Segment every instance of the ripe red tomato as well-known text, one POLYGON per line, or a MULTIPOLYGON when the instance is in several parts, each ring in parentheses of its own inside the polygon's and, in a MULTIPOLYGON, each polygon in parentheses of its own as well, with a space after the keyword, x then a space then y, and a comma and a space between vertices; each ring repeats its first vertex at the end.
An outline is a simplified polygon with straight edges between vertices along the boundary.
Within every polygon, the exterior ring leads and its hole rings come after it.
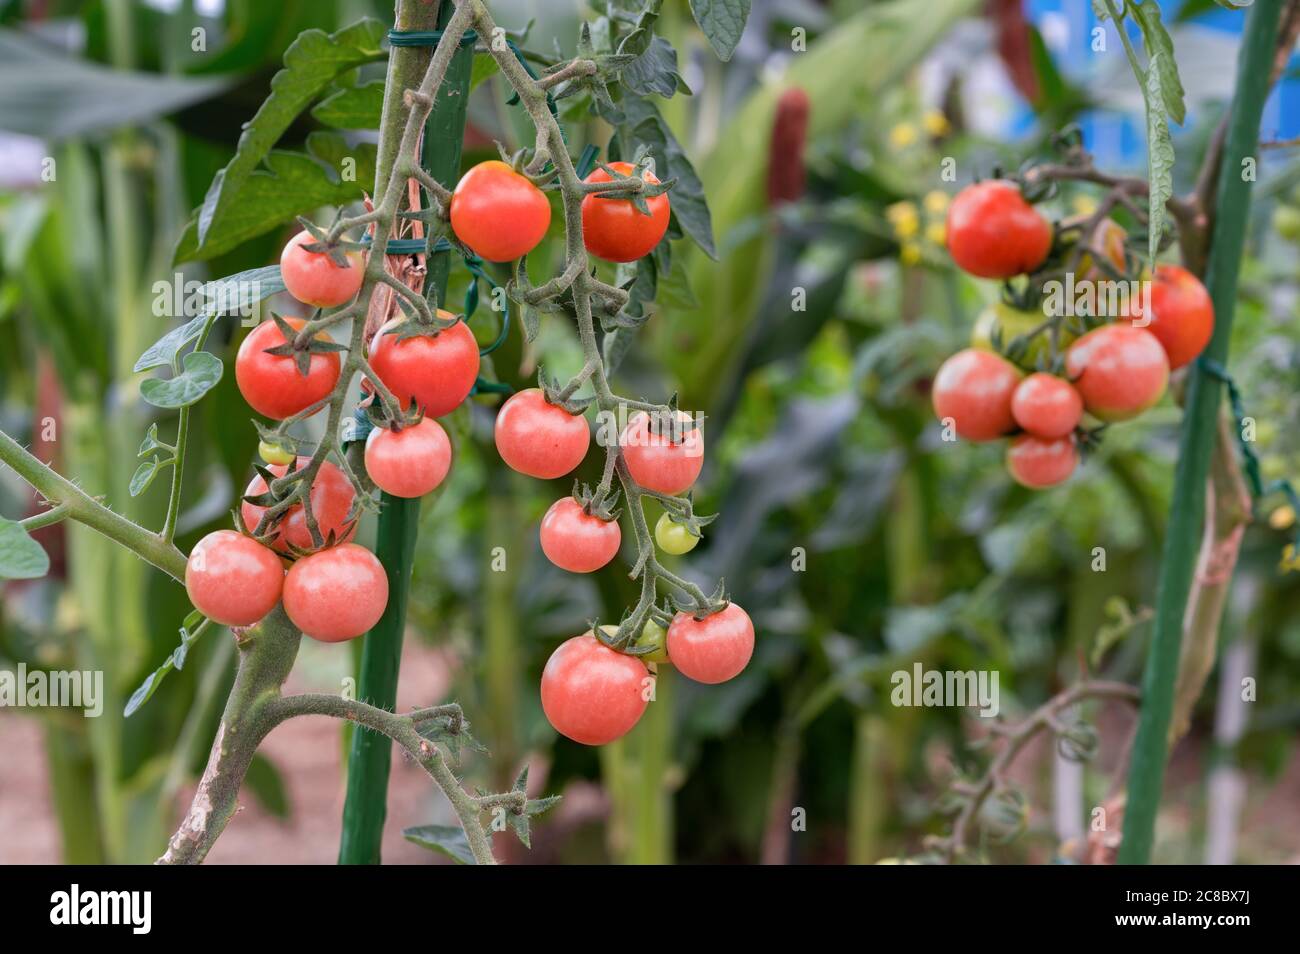
POLYGON ((502 406, 496 419, 494 436, 498 451, 507 465, 519 473, 542 479, 562 477, 578 466, 586 455, 590 442, 590 430, 583 415, 572 415, 560 407, 549 403, 540 389, 524 389, 511 396, 502 406))
MULTIPOLYGON (((371 343, 369 360, 373 371, 405 406, 415 400, 429 417, 442 417, 462 404, 474 386, 480 367, 479 349, 473 335, 463 321, 430 336, 419 335, 398 342, 398 335, 386 333, 396 327, 398 319, 394 319, 380 329, 371 343)), ((449 313, 439 309, 438 316, 442 318, 454 317, 449 313)))
POLYGON ((389 586, 383 566, 371 552, 356 544, 349 543, 320 551, 294 562, 284 582, 283 603, 290 620, 306 635, 323 642, 338 642, 361 636, 378 622, 387 605, 389 586))
POLYGON ((677 613, 669 627, 666 640, 666 648, 672 664, 686 676, 698 682, 712 684, 724 682, 738 675, 748 663, 753 653, 755 637, 752 621, 746 612, 735 603, 729 603, 724 609, 699 620, 686 613, 677 613))
POLYGON ((949 207, 946 228, 947 247, 956 264, 968 273, 979 277, 1000 279, 1034 271, 1047 258, 1052 242, 1052 226, 1024 198, 1012 182, 993 180, 971 185, 960 191, 949 207))
POLYGON ((185 583, 188 595, 195 608, 216 623, 231 626, 249 626, 266 616, 280 600, 285 574, 279 557, 269 549, 233 530, 218 530, 207 535, 195 546, 187 561, 185 583))
MULTIPOLYGON (((341 469, 327 461, 323 461, 317 473, 309 495, 313 516, 324 539, 328 540, 332 531, 337 541, 349 540, 355 533, 355 522, 349 522, 356 491, 341 469)), ((283 553, 289 552, 289 545, 304 550, 312 548, 313 544, 301 504, 294 504, 279 523, 276 536, 270 546, 283 553)), ((241 501, 241 516, 246 528, 252 533, 268 508, 241 501)), ((244 496, 256 497, 268 492, 267 484, 259 474, 255 474, 251 482, 247 485, 244 496)), ((283 477, 288 470, 287 465, 274 465, 267 468, 275 477, 283 477)), ((295 469, 302 469, 310 462, 309 456, 299 456, 295 469)))
POLYGON ((1021 379, 1020 371, 999 355, 970 347, 954 354, 943 363, 934 378, 932 388, 932 404, 937 417, 941 422, 951 418, 958 436, 971 441, 985 441, 999 438, 1014 429, 1015 423, 1011 410, 1012 396, 1021 379))
POLYGON ((1066 371, 1082 398, 1087 411, 1102 421, 1113 422, 1133 418, 1155 404, 1164 393, 1169 373, 1168 361, 1159 341, 1146 330, 1121 323, 1104 325, 1080 337, 1066 352, 1066 371))
POLYGON ((1206 288, 1195 275, 1183 268, 1173 265, 1159 265, 1151 284, 1151 314, 1149 323, 1143 325, 1144 311, 1140 300, 1133 309, 1135 326, 1142 327, 1156 337, 1165 351, 1171 371, 1184 366, 1199 356, 1211 339, 1214 326, 1214 313, 1212 300, 1206 288))
MULTIPOLYGON (((638 210, 632 200, 625 198, 603 198, 592 193, 583 199, 581 210, 584 243, 591 254, 611 262, 630 262, 645 256, 663 239, 670 221, 670 202, 668 193, 644 199, 651 213, 647 216, 638 210)), ((589 183, 607 182, 613 179, 605 170, 598 167, 583 180, 589 183)), ((625 162, 609 163, 611 168, 625 176, 632 175, 635 165, 625 162)), ((656 185, 660 180, 647 170, 643 177, 646 182, 656 185)))
MULTIPOLYGON (((674 435, 672 426, 656 416, 638 412, 627 424, 620 439, 622 453, 632 479, 643 488, 669 495, 681 494, 692 486, 701 472, 704 458, 704 442, 701 427, 674 435)), ((677 420, 690 423, 694 419, 684 411, 677 411, 677 420)))
MULTIPOLYGON (((255 411, 271 419, 281 420, 299 412, 330 394, 340 375, 340 358, 337 352, 311 353, 307 376, 300 375, 294 356, 265 354, 265 349, 277 347, 286 343, 284 336, 274 321, 263 321, 246 336, 237 353, 235 364, 236 381, 241 394, 255 411)), ((296 331, 306 323, 301 319, 290 318, 286 322, 296 331)), ((328 341, 328 335, 323 332, 315 337, 328 341)))
POLYGON ((651 677, 645 665, 636 658, 613 650, 598 641, 590 632, 564 641, 551 655, 542 674, 540 688, 542 707, 549 722, 561 735, 585 745, 603 745, 620 738, 633 728, 644 712, 650 697, 651 677))
POLYGON ((1036 372, 1021 381, 1012 396, 1012 412, 1016 423, 1027 432, 1045 438, 1063 437, 1071 433, 1078 425, 1083 413, 1083 402, 1078 392, 1068 381, 1044 372, 1036 372))
POLYGON ((586 512, 573 496, 558 500, 549 508, 540 524, 540 537, 543 553, 558 567, 576 573, 589 573, 601 568, 610 562, 618 552, 621 542, 621 531, 617 521, 607 521, 586 512))
POLYGON ((445 431, 434 419, 424 418, 416 425, 404 427, 399 431, 376 427, 367 437, 364 459, 368 475, 380 489, 396 497, 411 498, 423 496, 439 486, 448 474, 451 465, 452 447, 445 431))
POLYGON ((322 308, 329 308, 347 303, 355 297, 364 281, 364 258, 360 252, 346 252, 348 267, 339 267, 326 252, 311 252, 301 248, 305 244, 315 244, 320 241, 305 230, 293 236, 283 249, 280 260, 281 274, 287 291, 295 298, 309 305, 322 308))
POLYGON ((1050 487, 1065 481, 1078 466, 1079 456, 1073 437, 1043 438, 1028 433, 1014 438, 1008 447, 1006 455, 1006 466, 1012 477, 1022 485, 1034 489, 1050 487))
POLYGON ((457 238, 482 258, 495 262, 511 261, 529 252, 538 245, 547 232, 551 217, 550 203, 543 192, 504 162, 493 160, 480 163, 466 173, 455 188, 450 205, 450 221, 457 238))

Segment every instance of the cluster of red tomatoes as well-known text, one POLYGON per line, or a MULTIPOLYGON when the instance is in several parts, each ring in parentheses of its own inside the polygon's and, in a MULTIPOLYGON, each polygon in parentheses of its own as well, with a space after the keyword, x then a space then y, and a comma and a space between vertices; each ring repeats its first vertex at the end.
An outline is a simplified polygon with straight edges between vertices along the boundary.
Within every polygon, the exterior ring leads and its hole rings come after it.
MULTIPOLYGON (((383 567, 371 552, 353 542, 357 492, 345 472, 323 460, 304 494, 319 536, 314 538, 302 502, 289 506, 259 538, 232 530, 215 531, 195 546, 186 569, 186 587, 195 607, 217 623, 251 626, 281 602, 292 622, 308 636, 330 642, 355 638, 372 628, 387 607, 388 583, 383 567)), ((545 666, 541 684, 542 707, 558 732, 584 744, 603 744, 622 736, 636 724, 653 694, 650 664, 672 663, 692 680, 716 684, 738 675, 753 654, 754 628, 745 610, 729 602, 718 611, 698 616, 680 612, 665 628, 650 618, 631 652, 620 652, 590 632, 563 642, 545 666)), ((418 497, 435 489, 448 475, 452 444, 436 418, 450 413, 470 395, 480 368, 478 343, 462 321, 429 332, 397 318, 375 334, 367 356, 371 372, 411 415, 376 428, 366 437, 365 469, 376 486, 395 497, 418 497)), ((245 338, 236 357, 236 381, 253 410, 273 420, 309 417, 325 407, 338 384, 342 365, 336 349, 292 346, 303 319, 262 323, 245 338)), ((453 194, 449 215, 458 241, 491 262, 514 260, 535 248, 550 227, 550 203, 534 183, 503 162, 482 162, 465 174, 453 194)), ((591 441, 587 421, 531 388, 508 398, 496 419, 495 442, 504 461, 518 472, 546 480, 568 475, 583 461, 591 441)), ((681 411, 677 427, 640 412, 629 421, 618 441, 630 477, 645 490, 672 497, 690 490, 703 468, 703 435, 681 411)), ((622 545, 618 521, 600 501, 565 496, 550 507, 539 526, 542 550, 554 564, 571 572, 590 573, 610 563, 622 545)), ((610 261, 629 262, 646 255, 662 240, 670 220, 668 195, 645 196, 648 216, 630 199, 591 194, 582 206, 584 240, 589 253, 610 261)), ((280 259, 285 288, 300 301, 322 309, 342 305, 354 299, 364 279, 362 255, 349 252, 346 263, 313 246, 312 234, 303 231, 288 243, 280 259)), ((253 532, 276 501, 262 472, 247 486, 239 515, 246 529, 253 532)), ((698 544, 698 533, 664 513, 656 527, 656 542, 667 553, 684 554, 698 544)), ((264 440, 259 448, 272 481, 310 466, 311 459, 264 440)), ((621 176, 636 172, 629 162, 609 166, 621 176)), ((614 178, 599 168, 585 181, 604 182, 614 178)), ((648 170, 644 181, 659 182, 648 170)))
MULTIPOLYGON (((1005 461, 1011 476, 1024 486, 1042 489, 1065 481, 1078 466, 1080 446, 1088 436, 1087 418, 1103 424, 1133 419, 1156 403, 1166 390, 1170 373, 1194 360, 1208 344, 1213 331, 1213 305, 1205 288, 1193 274, 1177 266, 1162 264, 1131 287, 1149 283, 1149 295, 1124 296, 1117 315, 1083 315, 1086 329, 1081 335, 1058 315, 1020 310, 1001 303, 985 312, 976 324, 971 346, 945 360, 933 380, 932 400, 936 416, 959 437, 973 442, 1011 438, 1005 461)), ((1077 263, 1077 288, 1099 287, 1109 274, 1127 278, 1123 230, 1112 220, 1103 218, 1089 240, 1110 262, 1105 271, 1086 254, 1070 257, 1070 243, 1024 198, 1015 183, 995 179, 968 186, 957 195, 949 209, 946 232, 947 247, 958 266, 976 277, 1005 280, 1021 275, 1053 274, 1043 265, 1058 258, 1077 263)))
MULTIPOLYGON (((743 670, 753 652, 754 630, 748 615, 737 604, 729 603, 720 611, 700 618, 680 612, 665 629, 652 619, 647 621, 635 647, 641 655, 619 652, 590 632, 569 639, 555 650, 544 668, 540 695, 547 719, 564 736, 587 745, 605 744, 622 736, 636 724, 653 695, 653 677, 646 663, 671 663, 685 675, 704 684, 724 682, 743 670)), ((495 443, 504 462, 517 472, 543 480, 568 475, 581 463, 589 448, 590 434, 586 419, 548 401, 542 390, 528 389, 511 396, 500 409, 495 428, 495 443)), ((691 488, 703 467, 703 433, 684 412, 678 412, 679 428, 643 412, 629 419, 618 441, 630 478, 643 488, 665 495, 678 496, 691 488)), ((548 509, 539 526, 542 551, 553 564, 571 572, 590 573, 608 564, 617 554, 623 537, 616 518, 594 501, 566 495, 548 509)), ((656 540, 667 553, 683 553, 693 548, 700 538, 665 513, 656 528, 656 540)))

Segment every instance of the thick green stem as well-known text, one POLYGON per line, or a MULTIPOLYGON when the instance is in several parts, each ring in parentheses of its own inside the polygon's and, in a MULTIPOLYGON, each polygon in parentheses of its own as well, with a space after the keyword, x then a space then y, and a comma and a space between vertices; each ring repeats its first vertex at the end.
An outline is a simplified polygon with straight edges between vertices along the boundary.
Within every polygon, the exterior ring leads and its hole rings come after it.
MULTIPOLYGON (((402 499, 383 494, 375 552, 388 574, 390 598, 384 615, 364 640, 359 676, 358 696, 383 709, 395 709, 402 642, 420 510, 419 499, 402 499)), ((380 861, 392 748, 390 739, 367 727, 352 734, 348 764, 348 779, 339 854, 339 864, 374 864, 380 861)), ((424 163, 427 173, 440 182, 454 182, 459 170, 473 54, 471 47, 457 46, 446 70, 446 81, 439 84, 425 127, 424 163)), ((404 98, 407 90, 418 88, 433 55, 427 47, 395 47, 390 56, 377 167, 376 196, 388 192, 392 174, 411 154, 404 151, 409 112, 404 98)), ((396 27, 402 30, 426 30, 449 25, 455 5, 449 0, 438 4, 402 1, 397 8, 396 27)), ((425 294, 434 304, 445 297, 449 266, 448 253, 436 253, 428 264, 425 294)), ((372 254, 370 267, 383 262, 383 254, 372 254)), ((376 234, 377 252, 385 235, 376 234)))
MULTIPOLYGON (((1128 798, 1119 863, 1147 863, 1150 857, 1163 782, 1182 631, 1205 509, 1206 480, 1214 447, 1216 422, 1221 395, 1221 383, 1194 365, 1190 375, 1170 519, 1164 547, 1157 597, 1155 628, 1143 680, 1142 708, 1129 775, 1128 798)), ((1235 93, 1219 182, 1206 284, 1213 300, 1216 319, 1214 335, 1202 359, 1225 364, 1228 355, 1239 269, 1250 203, 1250 180, 1243 175, 1244 160, 1254 157, 1282 6, 1281 2, 1255 3, 1249 11, 1238 64, 1235 93)))

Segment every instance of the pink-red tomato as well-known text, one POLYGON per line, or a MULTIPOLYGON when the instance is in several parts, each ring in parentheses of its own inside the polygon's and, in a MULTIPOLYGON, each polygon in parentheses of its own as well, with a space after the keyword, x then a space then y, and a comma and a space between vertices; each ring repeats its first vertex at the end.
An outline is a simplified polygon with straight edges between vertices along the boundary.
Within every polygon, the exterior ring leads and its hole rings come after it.
POLYGON ((280 600, 285 576, 281 560, 275 553, 248 537, 231 530, 218 530, 207 535, 194 547, 187 561, 185 583, 188 595, 195 608, 215 622, 229 626, 249 626, 266 616, 280 600))
MULTIPOLYGON (((622 453, 632 479, 643 488, 665 494, 674 495, 683 493, 695 483, 703 467, 704 443, 701 426, 688 430, 675 428, 660 416, 638 413, 629 421, 620 438, 622 453)), ((684 411, 677 411, 678 422, 689 423, 694 419, 684 411)))
MULTIPOLYGON (((309 495, 313 515, 324 541, 333 533, 337 542, 350 539, 355 532, 355 522, 350 519, 356 492, 347 476, 334 464, 324 460, 318 470, 309 495)), ((311 549, 313 544, 301 504, 294 504, 277 526, 277 533, 270 545, 278 551, 288 553, 290 545, 301 550, 311 549)), ((245 501, 241 501, 241 516, 247 531, 254 532, 267 508, 245 501)), ((258 497, 268 492, 267 484, 260 474, 255 474, 245 491, 244 497, 258 497)), ((273 465, 267 468, 275 477, 283 477, 288 471, 287 465, 273 465)), ((308 456, 299 456, 295 470, 301 470, 311 461, 308 456)))
POLYGON ((677 613, 669 627, 666 640, 667 653, 673 665, 686 676, 698 682, 709 684, 725 682, 742 672, 752 656, 755 640, 754 627, 748 614, 735 603, 729 603, 724 609, 699 620, 686 613, 677 613))
POLYGON ((1212 300, 1206 288, 1195 275, 1183 268, 1173 265, 1159 265, 1150 286, 1150 321, 1143 324, 1145 312, 1140 301, 1133 310, 1135 327, 1143 327, 1159 341, 1165 351, 1171 371, 1185 366, 1199 356, 1211 339, 1214 327, 1214 312, 1212 300))
MULTIPOLYGON (((432 336, 418 335, 399 341, 398 334, 387 333, 396 327, 399 319, 394 319, 380 329, 371 343, 369 360, 373 371, 405 407, 415 400, 429 417, 440 417, 460 406, 473 388, 480 368, 479 348, 472 333, 462 320, 432 336)), ((450 313, 438 310, 439 318, 453 318, 450 313)))
POLYGON ((557 478, 569 473, 580 464, 587 452, 590 442, 590 430, 583 415, 572 415, 559 406, 549 403, 539 388, 520 390, 503 404, 496 419, 494 436, 498 451, 507 465, 519 473, 542 479, 557 478))
POLYGON ((1066 351, 1066 372, 1081 396, 1088 413, 1103 421, 1113 422, 1131 419, 1155 404, 1164 393, 1169 375, 1168 359, 1160 343, 1149 331, 1124 323, 1102 325, 1080 338, 1066 351))
POLYGON ((1034 489, 1050 487, 1065 481, 1078 466, 1079 454, 1073 437, 1041 438, 1030 433, 1013 438, 1006 452, 1006 467, 1013 478, 1022 485, 1034 489))
POLYGON ((319 244, 319 240, 304 230, 293 236, 283 249, 280 260, 281 274, 286 290, 295 298, 309 305, 322 308, 334 307, 351 301, 360 289, 364 276, 364 258, 359 252, 346 253, 347 267, 338 266, 326 252, 310 252, 301 247, 305 244, 319 244))
POLYGON ((1016 423, 1027 432, 1045 438, 1055 438, 1069 435, 1078 425, 1083 415, 1083 402, 1078 392, 1068 381, 1044 372, 1035 372, 1020 382, 1013 394, 1012 411, 1016 423))
POLYGON ((603 745, 620 738, 633 728, 644 712, 652 693, 652 679, 645 665, 635 657, 609 649, 589 632, 566 640, 551 655, 543 671, 540 688, 542 707, 549 722, 561 735, 585 745, 603 745))
MULTIPOLYGON (((280 420, 296 414, 329 395, 338 381, 341 366, 338 352, 311 353, 306 377, 299 372, 294 356, 266 354, 266 349, 286 344, 284 336, 274 321, 263 321, 247 335, 238 350, 235 363, 236 382, 242 396, 255 411, 269 418, 280 420)), ((296 331, 306 323, 301 319, 290 318, 286 322, 296 331)), ((322 332, 315 337, 328 341, 328 335, 322 332)))
POLYGON ((1019 370, 1000 355, 986 351, 970 348, 955 353, 943 363, 934 378, 932 388, 932 404, 937 417, 942 423, 950 419, 958 435, 970 441, 986 441, 998 438, 1013 430, 1015 425, 1011 407, 1013 395, 1021 379, 1019 370))
POLYGON ((349 543, 320 551, 300 559, 291 567, 284 582, 283 603, 290 620, 306 635, 323 642, 339 642, 357 637, 371 629, 380 619, 387 605, 389 586, 383 566, 371 552, 356 544, 349 543))
POLYGON ((991 180, 969 186, 960 191, 949 206, 946 228, 947 246, 955 262, 968 273, 979 277, 1000 279, 1034 271, 1047 258, 1052 242, 1052 226, 1027 202, 1013 183, 1000 180, 991 180))
POLYGON ((423 418, 417 425, 404 427, 399 431, 376 427, 367 437, 364 459, 368 475, 381 490, 396 497, 411 498, 422 496, 439 486, 448 474, 451 465, 452 447, 445 431, 433 418, 423 418))
POLYGON ((457 238, 482 258, 495 262, 511 261, 529 252, 538 245, 547 232, 551 217, 550 203, 544 193, 507 164, 498 160, 489 160, 476 165, 464 175, 454 190, 450 207, 450 221, 457 238))
MULTIPOLYGON (((586 195, 581 206, 584 244, 591 254, 611 262, 630 262, 645 256, 663 239, 670 221, 670 202, 668 193, 644 199, 651 214, 646 215, 637 209, 633 201, 627 198, 603 198, 596 194, 586 195)), ((587 176, 585 182, 596 183, 612 181, 613 177, 599 166, 587 176)), ((635 165, 625 162, 615 162, 608 165, 618 173, 629 177, 634 171, 635 165)), ((658 184, 659 180, 647 170, 642 177, 650 184, 658 184)))
POLYGON ((621 532, 617 521, 607 521, 585 512, 582 506, 572 496, 559 499, 549 508, 540 524, 540 537, 543 553, 558 567, 576 573, 592 572, 608 564, 617 553, 621 542, 621 532))

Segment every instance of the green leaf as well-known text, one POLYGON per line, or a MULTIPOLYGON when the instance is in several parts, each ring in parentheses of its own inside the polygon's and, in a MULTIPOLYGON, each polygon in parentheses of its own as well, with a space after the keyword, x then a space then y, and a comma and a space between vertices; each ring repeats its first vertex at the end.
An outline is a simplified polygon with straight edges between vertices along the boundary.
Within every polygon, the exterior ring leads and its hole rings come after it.
POLYGON ((307 139, 307 153, 274 150, 266 158, 266 168, 256 170, 243 182, 238 201, 225 208, 219 221, 210 229, 206 241, 200 247, 197 214, 187 225, 174 254, 174 262, 205 260, 235 249, 250 239, 282 226, 284 222, 311 213, 322 206, 337 206, 360 200, 374 178, 376 147, 372 142, 350 146, 340 134, 329 132, 314 132, 307 139), (342 178, 345 160, 350 160, 349 179, 342 178))
POLYGON ((622 141, 624 137, 620 130, 620 143, 630 155, 633 145, 644 143, 655 158, 657 177, 662 180, 673 178, 678 183, 669 191, 672 213, 683 230, 711 259, 717 260, 711 217, 701 181, 689 159, 653 103, 645 98, 627 96, 622 103, 632 142, 622 141))
POLYGON ((160 448, 162 445, 158 438, 158 424, 155 422, 150 424, 146 436, 143 440, 137 455, 139 457, 143 457, 160 448))
POLYGON ((0 579, 34 579, 43 577, 49 572, 49 558, 44 550, 23 528, 19 523, 0 517, 0 579))
POLYGON ((639 95, 655 94, 669 99, 679 90, 689 94, 689 89, 678 73, 677 52, 667 40, 656 36, 644 52, 623 66, 619 73, 619 79, 628 90, 639 95))
POLYGON ((440 853, 462 864, 476 864, 463 829, 455 826, 435 825, 425 825, 404 829, 403 836, 409 841, 433 851, 440 853))
POLYGON ((197 246, 202 250, 215 230, 234 207, 247 205, 249 197, 242 195, 245 184, 271 152, 275 144, 298 116, 338 75, 363 64, 381 59, 385 54, 382 44, 387 28, 380 21, 368 18, 331 35, 319 30, 306 30, 291 44, 284 56, 284 67, 271 80, 272 92, 241 134, 235 157, 215 176, 196 218, 197 246))
POLYGON ((1145 87, 1148 151, 1149 207, 1148 240, 1148 258, 1153 267, 1156 259, 1163 230, 1166 211, 1165 205, 1172 194, 1172 176, 1175 157, 1166 114, 1161 75, 1163 53, 1158 53, 1151 57, 1147 71, 1145 87))
POLYGON ((61 53, 28 35, 12 30, 0 30, 0 121, 0 129, 53 141, 58 141, 124 126, 138 126, 219 94, 233 83, 231 78, 194 79, 173 75, 166 76, 111 69, 61 53))
POLYGON ((260 753, 255 753, 244 778, 244 784, 249 788, 266 811, 276 818, 284 819, 290 816, 290 803, 283 779, 279 771, 269 759, 260 753))
MULTIPOLYGON (((189 321, 183 325, 168 332, 144 352, 134 365, 133 370, 138 373, 162 366, 169 366, 173 364, 179 351, 198 338, 211 316, 202 315, 189 321)), ((143 446, 140 453, 144 453, 143 446)))
POLYGON ((199 400, 220 381, 223 371, 223 362, 210 352, 198 351, 184 356, 182 373, 170 379, 150 379, 141 383, 140 392, 145 401, 157 407, 166 408, 180 408, 190 406, 199 400))
POLYGON ((751 6, 750 0, 691 0, 690 7, 697 23, 705 34, 718 57, 724 61, 730 60, 742 36, 751 6))
MULTIPOLYGON (((385 83, 381 79, 370 83, 338 90, 317 104, 311 111, 313 117, 324 124, 344 129, 377 129, 381 120, 385 83)), ((491 62, 490 58, 483 57, 491 62)))
POLYGON ((188 614, 180 631, 181 643, 168 657, 161 666, 154 670, 132 694, 127 701, 123 715, 127 719, 150 699, 166 676, 172 671, 181 669, 191 645, 210 627, 210 622, 196 610, 188 614))
POLYGON ((140 464, 130 480, 129 487, 129 493, 132 498, 139 496, 151 485, 161 468, 160 460, 155 457, 140 464))
POLYGON ((1161 90, 1161 97, 1169 118, 1181 126, 1185 120, 1185 91, 1179 75, 1172 41, 1161 19, 1160 7, 1152 0, 1144 0, 1136 6, 1136 19, 1142 31, 1149 61, 1148 72, 1156 74, 1161 90))
POLYGON ((499 72, 499 67, 495 59, 490 56, 477 56, 474 60, 471 74, 470 89, 475 89, 481 84, 499 72))

